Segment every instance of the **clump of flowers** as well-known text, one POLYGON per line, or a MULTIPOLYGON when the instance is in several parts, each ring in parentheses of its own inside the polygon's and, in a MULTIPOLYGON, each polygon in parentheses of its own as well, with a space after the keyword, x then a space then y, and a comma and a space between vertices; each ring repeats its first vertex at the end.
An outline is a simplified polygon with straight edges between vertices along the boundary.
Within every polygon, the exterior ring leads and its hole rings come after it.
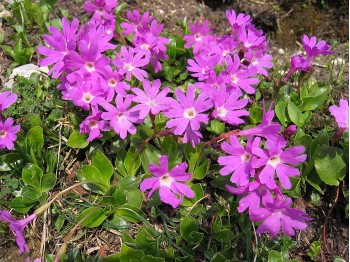
MULTIPOLYGON (((130 46, 121 45, 117 52, 113 40, 115 21, 113 14, 118 3, 114 1, 86 1, 85 10, 93 15, 89 23, 80 27, 78 19, 74 19, 70 25, 66 19, 62 19, 62 32, 53 27, 49 28, 50 35, 43 36, 47 46, 38 48, 38 53, 47 56, 39 61, 40 65, 53 65, 49 72, 55 78, 59 78, 61 83, 58 87, 62 92, 63 99, 71 101, 89 114, 80 125, 80 132, 88 135, 88 141, 103 137, 103 132, 112 130, 123 140, 137 133, 138 126, 146 121, 151 120, 155 134, 159 138, 161 133, 180 137, 179 141, 190 143, 193 148, 200 144, 203 139, 202 128, 212 120, 222 122, 230 131, 221 137, 229 140, 221 143, 221 148, 225 155, 219 157, 218 162, 222 167, 219 173, 224 176, 230 175, 231 184, 225 185, 228 191, 240 197, 238 212, 248 211, 251 221, 262 222, 258 228, 257 233, 268 232, 271 237, 276 236, 281 229, 288 235, 295 235, 295 229, 302 230, 306 229, 306 221, 310 220, 305 212, 290 207, 292 200, 283 194, 283 189, 291 189, 292 185, 290 178, 301 175, 298 166, 306 160, 305 148, 301 146, 289 146, 287 139, 296 132, 296 126, 290 126, 281 134, 282 126, 274 120, 273 100, 266 110, 264 101, 261 122, 255 126, 244 129, 245 119, 249 114, 247 107, 256 91, 256 86, 262 78, 268 76, 268 70, 273 67, 272 56, 268 54, 269 44, 266 36, 252 24, 250 16, 230 11, 225 12, 231 29, 229 34, 220 36, 213 34, 208 20, 189 25, 190 33, 184 36, 184 47, 192 50, 193 56, 187 60, 187 69, 195 80, 194 83, 172 89, 160 80, 153 78, 154 74, 162 71, 164 61, 168 60, 167 49, 170 40, 162 35, 164 25, 160 23, 147 12, 141 14, 136 10, 127 12, 127 21, 120 24, 122 34, 130 40, 130 46), (166 129, 160 131, 156 129, 153 121, 160 114, 166 118, 164 122, 166 129)), ((140 185, 141 192, 149 190, 148 199, 158 188, 161 201, 176 208, 183 202, 184 197, 193 198, 195 194, 185 182, 190 181, 192 174, 186 172, 188 166, 184 161, 169 170, 167 155, 162 155, 159 159, 159 165, 152 163, 148 168, 154 177, 145 178, 140 185)), ((312 59, 318 55, 331 55, 330 46, 323 41, 317 42, 315 37, 303 36, 303 45, 307 56, 294 56, 291 60, 291 68, 285 77, 286 81, 296 70, 307 71, 312 67, 312 59)), ((330 108, 340 127, 344 127, 346 121, 336 106, 330 108)), ((204 145, 210 145, 210 141, 204 145)))

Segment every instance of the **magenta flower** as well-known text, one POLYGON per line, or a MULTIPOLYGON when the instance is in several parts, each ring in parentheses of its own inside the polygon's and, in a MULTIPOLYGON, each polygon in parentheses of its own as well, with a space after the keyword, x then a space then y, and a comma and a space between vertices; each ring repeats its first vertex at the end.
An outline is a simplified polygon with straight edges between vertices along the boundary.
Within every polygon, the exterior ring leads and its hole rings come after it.
POLYGON ((101 99, 97 102, 105 109, 109 112, 102 112, 101 118, 105 120, 110 120, 110 125, 117 134, 123 139, 127 138, 127 133, 134 134, 136 133, 136 128, 133 123, 137 123, 139 120, 139 112, 128 108, 131 106, 131 96, 129 95, 124 98, 120 95, 116 95, 115 106, 101 99))
POLYGON ((310 60, 319 55, 319 54, 324 55, 329 55, 335 53, 330 50, 331 49, 331 45, 329 45, 323 40, 317 42, 317 38, 314 36, 309 38, 307 35, 303 35, 302 38, 302 43, 307 55, 308 60, 310 60))
POLYGON ((131 99, 139 104, 132 109, 139 112, 139 118, 144 119, 151 111, 151 114, 156 115, 165 110, 169 108, 169 103, 171 103, 172 99, 168 97, 166 97, 170 90, 169 86, 164 88, 160 92, 161 81, 157 79, 151 84, 149 80, 144 80, 143 83, 144 92, 139 88, 133 88, 132 91, 137 95, 131 99))
POLYGON ((241 199, 239 200, 239 204, 237 209, 239 213, 241 213, 248 209, 250 214, 250 211, 260 207, 262 203, 265 207, 267 203, 273 203, 274 199, 272 193, 273 191, 277 195, 282 195, 281 190, 277 187, 272 190, 268 188, 263 184, 258 181, 253 181, 245 185, 237 188, 231 187, 233 186, 226 185, 226 189, 231 193, 237 195, 243 195, 241 199))
POLYGON ((302 71, 306 72, 310 70, 312 67, 312 62, 309 60, 300 55, 296 55, 291 57, 290 66, 290 68, 286 75, 284 76, 282 80, 285 82, 297 71, 302 71))
POLYGON ((76 83, 76 86, 69 91, 69 96, 68 96, 73 102, 76 106, 79 106, 86 110, 89 110, 91 106, 96 106, 97 102, 96 98, 103 94, 103 93, 100 86, 100 79, 86 77, 82 79, 76 83), (83 79, 88 79, 86 80, 88 81, 84 80, 83 79))
POLYGON ((250 62, 248 68, 257 68, 257 73, 266 76, 268 75, 266 68, 271 68, 273 67, 273 63, 272 62, 273 58, 271 55, 265 54, 261 51, 257 51, 257 52, 250 51, 245 53, 245 59, 250 62))
POLYGON ((182 39, 186 41, 184 47, 187 48, 193 47, 193 53, 195 54, 205 47, 209 45, 207 44, 216 37, 211 35, 211 30, 209 27, 209 21, 207 20, 201 24, 198 20, 195 25, 190 23, 189 27, 192 34, 188 35, 185 35, 182 39))
POLYGON ((239 40, 242 44, 243 49, 248 50, 254 48, 258 48, 265 45, 266 43, 266 36, 262 35, 262 31, 258 30, 257 30, 253 27, 248 27, 247 29, 243 27, 241 27, 238 31, 238 38, 239 40))
POLYGON ((140 190, 143 192, 149 189, 151 189, 148 195, 148 200, 159 187, 159 192, 160 200, 165 203, 170 205, 174 208, 178 207, 183 201, 184 195, 188 198, 193 198, 195 195, 188 185, 184 184, 183 182, 191 180, 192 174, 185 172, 188 167, 187 163, 183 162, 178 164, 173 168, 169 172, 168 163, 168 156, 162 155, 159 159, 159 166, 153 163, 149 165, 149 170, 155 177, 151 178, 147 178, 142 181, 140 185, 140 190))
POLYGON ((176 135, 182 135, 186 130, 189 126, 194 132, 200 128, 200 123, 208 123, 208 115, 202 113, 209 109, 212 105, 212 101, 208 100, 206 95, 200 94, 196 100, 195 95, 195 89, 193 86, 189 86, 185 95, 182 90, 178 88, 175 90, 175 94, 178 101, 173 100, 173 101, 170 105, 170 109, 163 114, 167 117, 171 119, 165 125, 169 128, 175 128, 173 132, 176 135))
POLYGON ((295 229, 300 230, 304 230, 308 227, 305 221, 310 221, 313 219, 308 217, 306 213, 298 209, 290 208, 292 202, 291 198, 280 199, 280 197, 276 197, 275 203, 266 203, 265 208, 258 208, 250 210, 250 219, 255 222, 263 221, 259 226, 256 232, 260 234, 267 232, 269 233, 270 237, 276 236, 279 232, 281 228, 285 234, 291 236, 295 236, 295 229))
POLYGON ((281 125, 280 124, 276 122, 272 122, 273 119, 275 115, 273 109, 272 111, 273 102, 271 102, 271 103, 268 110, 266 111, 265 107, 265 103, 263 101, 263 116, 261 122, 258 126, 240 131, 239 134, 241 136, 247 136, 251 135, 258 136, 268 139, 270 139, 276 142, 282 138, 278 134, 278 133, 281 129, 281 125))
POLYGON ((196 77, 197 77, 199 81, 205 80, 209 77, 211 73, 215 73, 214 68, 218 61, 220 57, 216 56, 211 56, 201 53, 196 55, 195 54, 194 60, 192 59, 188 59, 187 61, 189 65, 187 68, 190 72, 192 72, 191 76, 196 77))
POLYGON ((230 94, 226 92, 226 86, 222 86, 215 94, 213 99, 215 108, 212 114, 215 118, 218 118, 224 122, 225 122, 236 126, 245 122, 240 117, 249 115, 249 111, 242 109, 247 105, 248 101, 247 99, 238 100, 242 94, 242 93, 239 89, 233 90, 230 94))
POLYGON ((13 104, 17 99, 17 95, 11 91, 6 91, 1 93, 0 94, 0 112, 4 111, 7 108, 13 104))
POLYGON ((67 65, 68 65, 70 69, 75 69, 75 71, 81 75, 88 73, 92 75, 96 75, 100 76, 104 73, 104 68, 109 65, 109 58, 100 54, 98 50, 98 43, 97 41, 90 43, 84 40, 80 40, 79 45, 80 54, 74 51, 73 51, 67 56, 65 61, 67 65))
POLYGON ((118 5, 118 2, 115 0, 93 0, 92 2, 90 1, 85 1, 84 6, 84 10, 88 13, 93 13, 93 15, 91 19, 94 20, 101 22, 104 20, 111 20, 115 19, 114 12, 115 14, 115 9, 118 5))
POLYGON ((82 134, 89 133, 89 136, 87 140, 91 142, 92 141, 97 138, 101 138, 102 136, 101 131, 109 131, 110 129, 109 125, 108 125, 107 121, 101 119, 102 111, 101 113, 100 111, 88 116, 80 125, 80 133, 82 134))
POLYGON ((226 17, 232 29, 232 33, 234 34, 240 29, 238 28, 244 27, 244 28, 250 25, 251 23, 251 17, 248 15, 243 14, 241 13, 237 16, 235 11, 233 9, 232 11, 228 10, 226 12, 226 17))
POLYGON ((128 23, 124 22, 119 25, 124 29, 122 33, 126 35, 134 34, 133 39, 137 37, 141 34, 141 35, 149 31, 149 25, 154 19, 154 17, 150 16, 150 12, 145 12, 141 18, 139 11, 137 10, 133 10, 132 12, 130 11, 127 12, 127 17, 131 23, 128 23))
POLYGON ((304 154, 305 150, 304 146, 295 146, 288 149, 284 151, 282 149, 285 145, 284 141, 276 143, 268 139, 266 142, 267 151, 256 147, 252 149, 253 154, 259 157, 253 164, 253 168, 259 168, 263 167, 259 175, 259 179, 261 183, 266 185, 268 188, 272 189, 276 187, 275 176, 275 172, 277 175, 284 189, 290 189, 292 186, 289 177, 294 177, 300 175, 300 171, 296 168, 289 165, 297 165, 305 161, 308 155, 304 154))
POLYGON ((117 47, 109 42, 111 41, 114 36, 115 35, 108 31, 113 27, 113 25, 109 25, 107 24, 109 28, 106 28, 106 24, 103 25, 90 22, 90 23, 82 27, 82 29, 78 32, 80 32, 79 37, 80 41, 85 41, 87 44, 88 49, 89 47, 92 43, 94 43, 98 45, 98 51, 99 53, 104 52, 108 50, 113 50, 117 47))
POLYGON ((335 119, 339 127, 339 128, 349 130, 349 108, 348 101, 344 99, 340 99, 339 104, 339 106, 335 106, 335 105, 329 107, 329 110, 331 114, 335 119))
POLYGON ((283 135, 286 138, 288 138, 295 134, 297 131, 297 126, 295 125, 290 125, 284 130, 283 135))
POLYGON ((251 86, 259 83, 259 79, 253 77, 257 75, 257 69, 255 68, 245 69, 241 69, 241 62, 239 57, 237 53, 232 61, 231 57, 230 56, 227 60, 227 71, 228 73, 226 77, 226 82, 236 88, 240 88, 249 94, 254 94, 255 92, 255 88, 251 86))
POLYGON ((139 68, 144 66, 148 64, 150 60, 150 54, 149 52, 141 51, 136 52, 133 48, 130 47, 128 48, 122 45, 120 53, 116 53, 116 59, 113 60, 114 65, 116 65, 119 70, 119 74, 124 75, 126 75, 126 78, 129 82, 131 79, 131 74, 135 76, 138 80, 143 81, 144 78, 148 78, 148 75, 146 71, 139 68))
POLYGON ((39 66, 45 66, 54 65, 49 71, 53 78, 58 78, 62 73, 65 69, 65 65, 64 60, 65 56, 76 49, 77 36, 76 32, 79 26, 79 19, 74 18, 70 26, 68 19, 64 18, 62 20, 62 33, 55 27, 49 27, 48 29, 51 35, 44 35, 44 40, 50 47, 42 46, 37 49, 37 52, 42 55, 47 57, 39 60, 39 66))
POLYGON ((17 138, 16 133, 20 130, 20 126, 19 125, 15 125, 13 126, 14 121, 13 118, 7 118, 3 123, 0 119, 0 148, 6 148, 10 150, 12 150, 14 147, 14 140, 15 142, 17 138))
POLYGON ((247 142, 246 149, 241 145, 237 137, 231 134, 230 139, 230 143, 223 142, 221 146, 222 150, 230 155, 226 156, 219 156, 218 161, 219 165, 224 166, 220 171, 220 174, 224 176, 231 174, 230 181, 240 187, 248 184, 250 176, 254 176, 255 170, 252 165, 256 157, 252 153, 252 149, 260 146, 260 138, 255 138, 254 141, 252 136, 250 136, 247 142))
POLYGON ((9 223, 9 227, 13 232, 16 236, 16 241, 19 248, 19 252, 21 255, 24 251, 29 252, 29 248, 24 238, 23 233, 24 228, 32 221, 38 216, 35 213, 26 218, 19 220, 14 219, 12 215, 7 211, 6 210, 2 210, 1 212, 0 210, 0 220, 2 220, 9 223))

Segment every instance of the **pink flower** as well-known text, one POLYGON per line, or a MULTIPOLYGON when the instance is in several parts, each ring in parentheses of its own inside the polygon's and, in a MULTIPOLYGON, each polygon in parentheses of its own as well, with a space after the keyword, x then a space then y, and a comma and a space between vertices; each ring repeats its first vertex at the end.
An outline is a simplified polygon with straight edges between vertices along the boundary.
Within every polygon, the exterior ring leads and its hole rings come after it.
POLYGON ((211 56, 203 54, 205 53, 201 53, 194 56, 195 60, 191 59, 188 59, 187 63, 188 61, 189 66, 187 66, 187 69, 191 72, 192 72, 191 76, 196 77, 197 77, 199 81, 201 81, 207 79, 210 75, 210 73, 215 73, 214 68, 218 61, 220 57, 216 56, 211 56))
POLYGON ((236 53, 233 60, 229 57, 227 60, 227 71, 228 73, 225 79, 227 83, 231 85, 235 88, 240 88, 249 94, 254 94, 255 92, 255 88, 251 86, 259 83, 259 79, 253 77, 257 75, 257 70, 256 68, 244 69, 240 68, 241 66, 241 62, 239 57, 236 53))
POLYGON ((233 186, 226 185, 226 189, 231 193, 237 195, 242 195, 242 197, 239 201, 239 204, 237 209, 239 213, 241 213, 248 209, 250 214, 250 211, 259 208, 261 204, 266 205, 266 203, 273 203, 274 199, 272 193, 273 191, 277 195, 282 195, 281 190, 277 187, 272 190, 268 188, 263 184, 258 181, 253 181, 245 185, 237 188, 231 187, 233 186))
POLYGON ((20 126, 19 125, 15 125, 13 126, 14 121, 13 118, 7 118, 3 123, 0 119, 0 148, 6 148, 10 150, 12 150, 14 147, 14 143, 12 142, 16 141, 17 138, 16 133, 20 130, 20 126))
POLYGON ((122 45, 120 53, 116 53, 116 59, 113 60, 114 65, 116 65, 119 70, 119 74, 124 75, 126 75, 126 78, 129 82, 131 79, 131 74, 135 76, 138 80, 143 81, 144 78, 148 78, 148 75, 146 71, 139 68, 144 66, 148 64, 150 60, 150 54, 149 52, 141 51, 136 52, 133 48, 130 47, 128 48, 122 45))
POLYGON ((304 154, 305 150, 304 146, 295 146, 288 149, 284 151, 282 149, 285 145, 284 141, 276 143, 270 140, 266 140, 267 151, 257 147, 252 149, 253 154, 260 158, 253 163, 254 168, 263 168, 259 174, 259 179, 261 183, 266 185, 268 188, 272 189, 276 187, 275 178, 275 171, 284 189, 290 189, 292 186, 289 177, 294 177, 300 175, 300 173, 298 169, 289 165, 297 165, 305 161, 308 155, 304 154))
POLYGON ((202 49, 208 46, 208 43, 213 40, 214 36, 211 35, 211 30, 209 27, 209 21, 206 20, 202 25, 198 20, 195 25, 190 23, 189 27, 192 34, 188 35, 186 35, 182 38, 186 41, 184 47, 187 48, 193 47, 193 53, 195 54, 199 52, 202 49))
POLYGON ((87 140, 91 142, 92 141, 97 138, 101 138, 102 136, 101 131, 108 131, 111 129, 108 125, 107 121, 101 119, 101 116, 102 112, 98 112, 88 116, 80 125, 80 133, 84 134, 89 132, 89 136, 87 140))
POLYGON ((232 135, 230 137, 230 143, 223 142, 221 146, 224 152, 228 153, 228 156, 219 156, 218 161, 219 165, 224 166, 220 171, 220 174, 224 176, 231 174, 230 181, 240 187, 248 184, 250 176, 254 176, 255 170, 252 165, 255 157, 252 152, 253 148, 260 146, 260 138, 255 138, 254 141, 252 136, 250 136, 247 142, 246 149, 242 146, 236 136, 232 135))
POLYGON ((44 40, 50 47, 42 46, 37 49, 37 52, 42 55, 47 57, 39 60, 39 66, 45 66, 54 65, 49 71, 53 78, 58 78, 62 74, 65 69, 65 65, 64 60, 65 56, 76 49, 77 36, 76 32, 79 26, 79 20, 75 17, 70 25, 67 19, 63 17, 62 22, 62 33, 55 27, 49 27, 48 29, 51 35, 44 35, 44 40))
POLYGON ((103 112, 101 116, 102 119, 110 121, 110 125, 117 134, 123 139, 127 138, 127 133, 134 134, 136 133, 136 128, 133 123, 137 123, 139 120, 139 112, 128 108, 131 106, 131 96, 129 95, 124 98, 120 95, 117 95, 115 102, 116 106, 113 105, 101 99, 97 102, 105 109, 109 112, 103 112))
POLYGON ((130 23, 123 22, 120 26, 124 29, 122 33, 126 35, 134 34, 133 38, 135 38, 139 36, 139 35, 149 31, 149 25, 154 19, 154 17, 150 16, 150 12, 145 12, 141 18, 139 11, 137 10, 133 10, 132 12, 130 11, 127 12, 127 18, 132 22, 130 23))
POLYGON ((239 89, 233 90, 230 94, 226 92, 226 86, 222 86, 215 94, 213 99, 215 108, 212 114, 215 118, 218 118, 224 122, 228 123, 232 125, 239 125, 245 122, 240 117, 249 115, 249 111, 242 109, 247 105, 248 101, 247 99, 238 100, 242 93, 239 89))
POLYGON ((302 71, 306 72, 310 70, 312 67, 312 62, 309 60, 300 55, 296 55, 291 57, 290 66, 290 68, 286 75, 284 76, 282 80, 285 82, 297 71, 302 71))
POLYGON ((171 119, 165 125, 169 128, 175 128, 173 132, 176 135, 181 135, 186 132, 187 128, 193 131, 197 131, 200 127, 200 123, 208 123, 208 115, 203 113, 209 109, 212 105, 211 101, 207 99, 206 95, 200 94, 196 100, 195 95, 195 89, 193 86, 189 86, 185 95, 182 90, 178 88, 175 90, 175 94, 178 101, 173 100, 173 101, 170 105, 170 109, 163 114, 167 117, 171 119))
POLYGON ((226 17, 231 26, 232 30, 232 34, 235 34, 238 30, 239 28, 244 27, 244 28, 250 25, 251 23, 251 17, 248 15, 243 14, 241 13, 237 16, 235 11, 233 10, 227 10, 226 13, 226 17))
POLYGON ((310 37, 310 38, 306 35, 304 34, 302 37, 302 43, 307 55, 307 58, 310 60, 319 55, 319 54, 324 55, 329 55, 335 53, 329 49, 331 49, 331 45, 329 45, 323 40, 317 42, 317 38, 314 36, 310 37))
POLYGON ((258 126, 240 131, 239 134, 241 136, 247 136, 251 135, 258 136, 268 139, 270 139, 276 142, 280 140, 281 138, 278 133, 281 129, 281 125, 280 124, 276 122, 272 122, 273 119, 275 115, 274 111, 272 110, 273 102, 271 102, 268 110, 266 111, 265 107, 265 103, 263 101, 263 116, 261 122, 258 126))
POLYGON ((273 58, 271 55, 265 54, 261 51, 257 51, 257 52, 250 51, 250 52, 245 53, 245 59, 250 62, 248 68, 257 68, 257 73, 266 76, 269 74, 265 68, 271 68, 273 67, 273 63, 272 62, 273 58))
POLYGON ((0 94, 0 112, 4 111, 7 108, 13 104, 17 99, 17 95, 11 91, 6 91, 1 93, 0 94))
POLYGON ((344 129, 349 130, 349 108, 348 101, 344 99, 340 99, 339 104, 339 106, 335 106, 335 105, 329 107, 329 110, 331 114, 335 119, 339 127, 340 128, 344 129))
POLYGON ((139 104, 134 107, 133 110, 139 110, 139 119, 143 119, 151 112, 154 116, 165 110, 169 108, 169 104, 173 99, 166 97, 170 90, 169 86, 164 88, 160 91, 161 81, 157 79, 151 84, 149 80, 144 80, 143 83, 144 92, 139 88, 133 88, 132 91, 137 95, 131 99, 139 104))
POLYGON ((285 234, 291 236, 295 236, 295 229, 304 230, 308 227, 305 222, 313 219, 309 218, 306 213, 300 210, 288 207, 292 204, 291 198, 282 199, 279 197, 277 197, 274 203, 266 203, 265 208, 258 208, 250 210, 250 219, 255 222, 263 221, 259 226, 256 232, 259 234, 266 232, 268 232, 271 238, 275 236, 279 233, 281 227, 285 234))
POLYGON ((185 173, 188 166, 187 163, 183 162, 178 164, 173 168, 169 172, 168 163, 168 156, 164 155, 159 158, 159 166, 153 163, 149 165, 149 170, 155 177, 151 178, 147 178, 142 181, 140 185, 140 190, 143 192, 149 189, 151 189, 148 195, 148 200, 156 190, 159 189, 160 200, 165 203, 171 205, 174 209, 183 202, 184 195, 188 198, 193 198, 195 195, 188 185, 184 184, 185 181, 189 181, 193 174, 185 173))
POLYGON ((16 241, 19 248, 19 252, 21 255, 24 251, 29 252, 29 248, 24 238, 23 233, 24 228, 32 221, 38 216, 35 213, 26 218, 19 220, 14 219, 11 214, 7 211, 6 210, 2 210, 1 212, 0 210, 0 220, 2 220, 9 223, 10 224, 9 226, 10 228, 16 236, 16 241))
POLYGON ((114 12, 115 14, 115 9, 118 5, 118 2, 115 0, 93 0, 92 2, 90 1, 85 1, 84 6, 84 10, 88 13, 93 13, 93 15, 91 19, 94 20, 101 22, 104 20, 111 20, 115 19, 114 12))

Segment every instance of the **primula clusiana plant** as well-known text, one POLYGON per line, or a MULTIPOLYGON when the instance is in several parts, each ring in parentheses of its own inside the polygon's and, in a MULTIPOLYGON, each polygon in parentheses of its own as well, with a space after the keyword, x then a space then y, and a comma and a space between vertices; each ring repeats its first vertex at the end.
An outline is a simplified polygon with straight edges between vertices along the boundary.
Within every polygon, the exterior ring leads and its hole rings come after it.
MULTIPOLYGON (((301 41, 306 54, 291 56, 289 70, 282 74, 276 72, 267 37, 262 30, 255 27, 250 16, 231 10, 226 12, 228 34, 216 35, 208 20, 184 26, 184 35, 180 37, 167 33, 164 27, 150 12, 141 13, 137 10, 126 11, 125 17, 120 17, 124 6, 113 0, 89 0, 84 2, 84 9, 92 18, 83 25, 78 18, 61 20, 61 27, 50 26, 43 37, 45 45, 37 48, 40 66, 50 66, 49 75, 57 81, 62 98, 76 107, 75 130, 66 142, 66 147, 87 148, 88 157, 76 175, 84 189, 89 191, 93 197, 76 221, 78 226, 95 227, 113 227, 113 232, 121 229, 122 243, 121 252, 111 259, 118 261, 127 253, 141 251, 134 256, 149 261, 158 256, 164 260, 170 255, 164 251, 170 246, 178 257, 194 257, 194 253, 203 249, 207 260, 215 260, 223 246, 235 246, 238 242, 232 243, 238 230, 242 229, 238 237, 252 232, 272 238, 284 235, 295 236, 297 230, 305 230, 312 219, 305 211, 293 207, 293 198, 302 197, 301 191, 311 186, 323 193, 320 184, 337 185, 344 179, 345 154, 338 148, 330 149, 329 139, 314 139, 306 133, 313 109, 321 109, 326 100, 318 103, 304 75, 313 73, 313 61, 315 57, 332 55, 331 45, 304 34, 301 41), (338 172, 334 182, 325 176, 325 164, 326 160, 338 172), (138 223, 136 240, 127 237, 127 222, 138 223), (291 80, 296 73, 303 79, 296 87, 291 80), (331 150, 337 158, 336 166, 328 156, 326 150, 331 150), (201 243, 208 233, 208 246, 202 247, 201 243), (152 248, 144 247, 143 236, 152 248)), ((337 105, 330 106, 329 111, 338 125, 340 131, 328 130, 334 137, 332 144, 346 145, 346 133, 349 129, 348 102, 342 98, 337 105)), ((23 220, 16 221, 7 211, 1 211, 0 220, 10 223, 10 229, 15 233, 20 253, 29 251, 22 232, 28 223, 38 217, 37 212, 23 220)), ((13 150, 19 128, 12 118, 1 117, 0 122, 0 149, 13 150)), ((0 112, 16 102, 17 96, 9 91, 0 94, 0 112)), ((43 183, 48 180, 47 173, 31 185, 43 196, 39 203, 45 201, 48 191, 43 183)), ((55 262, 63 257, 68 243, 66 238, 57 253, 55 262)), ((45 208, 52 204, 56 197, 52 198, 45 208)))

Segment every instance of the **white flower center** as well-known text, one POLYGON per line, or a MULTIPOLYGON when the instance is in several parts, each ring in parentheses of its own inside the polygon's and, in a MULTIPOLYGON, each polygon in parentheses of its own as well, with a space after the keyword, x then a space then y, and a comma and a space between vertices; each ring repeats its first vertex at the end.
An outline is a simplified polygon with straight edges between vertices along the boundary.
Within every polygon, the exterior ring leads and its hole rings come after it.
POLYGON ((117 84, 117 82, 114 78, 110 78, 108 81, 108 85, 112 87, 115 87, 117 84))
POLYGON ((156 105, 155 101, 151 100, 148 102, 148 105, 152 108, 156 105))
POLYGON ((88 103, 92 102, 90 101, 95 97, 90 94, 92 93, 87 92, 89 93, 83 93, 83 95, 82 100, 87 103, 88 103))
POLYGON ((85 65, 85 67, 88 72, 92 72, 95 71, 95 68, 93 63, 91 62, 86 62, 85 65))
POLYGON ((232 83, 237 84, 237 83, 239 79, 236 75, 237 74, 233 74, 232 76, 231 74, 231 79, 232 83))
POLYGON ((200 34, 196 34, 195 37, 195 41, 197 42, 202 40, 202 36, 200 34))
POLYGON ((5 138, 7 133, 5 130, 1 130, 0 133, 0 138, 5 138))
POLYGON ((149 50, 149 45, 147 44, 143 44, 140 46, 142 50, 149 50))
POLYGON ((126 63, 125 62, 124 67, 127 71, 132 71, 135 67, 130 64, 132 63, 126 63))
POLYGON ((251 62, 253 64, 251 65, 255 65, 259 64, 258 60, 255 58, 253 58, 251 62))
POLYGON ((94 129, 98 128, 98 125, 97 121, 93 120, 91 120, 88 125, 90 125, 88 126, 92 129, 94 129))
POLYGON ((227 113, 227 110, 222 106, 220 107, 218 107, 217 110, 217 114, 221 117, 225 117, 227 113))
POLYGON ((186 109, 185 109, 184 113, 184 117, 190 119, 194 118, 196 115, 197 114, 194 108, 194 107, 186 109))
POLYGON ((170 187, 172 183, 175 180, 168 174, 170 173, 168 173, 164 174, 161 178, 160 176, 159 183, 160 181, 160 186, 163 186, 170 187))
POLYGON ((246 42, 245 44, 244 42, 244 47, 248 48, 252 46, 252 44, 248 42, 246 42))
POLYGON ((281 161, 279 155, 278 155, 271 157, 267 163, 268 164, 274 167, 275 168, 281 161))
POLYGON ((251 154, 250 154, 246 152, 245 153, 241 155, 241 158, 242 162, 247 163, 249 162, 251 158, 251 154))

